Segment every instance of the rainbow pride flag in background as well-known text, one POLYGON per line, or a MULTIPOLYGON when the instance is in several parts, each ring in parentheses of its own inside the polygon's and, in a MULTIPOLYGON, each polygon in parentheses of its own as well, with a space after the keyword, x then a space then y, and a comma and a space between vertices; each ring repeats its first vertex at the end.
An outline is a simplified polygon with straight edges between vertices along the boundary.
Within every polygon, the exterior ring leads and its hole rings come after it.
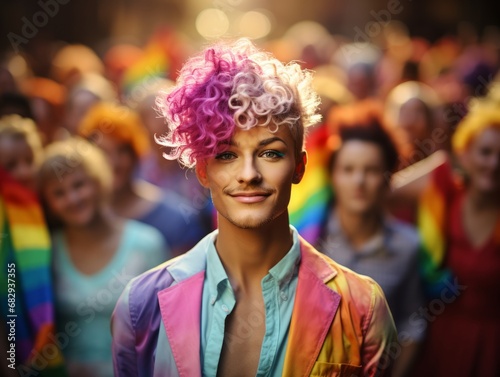
MULTIPOLYGON (((51 376, 65 376, 62 354, 58 346, 54 341, 55 328, 51 271, 51 245, 49 235, 40 205, 35 194, 21 185, 0 168, 0 259, 2 264, 0 273, 1 285, 0 295, 2 300, 1 311, 4 318, 3 327, 10 319, 15 318, 15 337, 16 359, 21 375, 28 375, 51 376), (8 304, 8 298, 15 298, 15 307, 8 304), (11 285, 7 283, 13 283, 15 288, 11 285)), ((6 330, 8 335, 10 330, 8 326, 6 330)))
POLYGON ((451 164, 448 162, 438 167, 437 167, 429 184, 421 195, 417 215, 417 225, 421 241, 420 248, 420 268, 423 279, 425 291, 428 298, 439 298, 441 293, 447 286, 446 282, 452 282, 453 276, 450 270, 444 267, 445 256, 447 247, 446 236, 447 217, 450 205, 448 197, 446 193, 449 186, 448 178, 451 173, 451 164))
POLYGON ((327 164, 331 152, 327 146, 327 142, 329 135, 327 127, 322 125, 311 133, 306 140, 306 148, 308 155, 308 161, 303 179, 299 184, 292 186, 292 193, 289 207, 290 221, 292 225, 296 227, 302 237, 314 245, 318 240, 328 215, 329 205, 333 197, 333 191, 331 186, 327 169, 327 164))
POLYGON ((121 84, 121 89, 126 98, 133 101, 135 96, 134 91, 140 93, 146 91, 159 79, 167 79, 175 81, 178 71, 183 63, 186 54, 184 45, 174 30, 167 27, 163 27, 154 32, 145 46, 143 50, 143 55, 128 68, 124 73, 121 84))

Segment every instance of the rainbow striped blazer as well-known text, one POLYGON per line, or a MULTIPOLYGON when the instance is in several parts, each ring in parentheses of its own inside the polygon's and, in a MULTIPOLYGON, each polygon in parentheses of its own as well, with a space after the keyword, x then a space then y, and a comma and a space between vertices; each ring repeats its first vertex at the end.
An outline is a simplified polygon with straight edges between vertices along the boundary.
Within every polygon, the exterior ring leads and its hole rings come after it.
MULTIPOLYGON (((341 266, 317 251, 300 237, 301 257, 296 294, 288 337, 283 376, 388 376, 397 344, 395 327, 382 290, 373 280, 341 266)), ((206 263, 206 251, 216 235, 215 230, 199 242, 192 250, 153 269, 132 280, 122 294, 113 313, 111 325, 113 336, 113 359, 116 377, 201 377, 200 348, 200 325, 202 294, 206 263)))

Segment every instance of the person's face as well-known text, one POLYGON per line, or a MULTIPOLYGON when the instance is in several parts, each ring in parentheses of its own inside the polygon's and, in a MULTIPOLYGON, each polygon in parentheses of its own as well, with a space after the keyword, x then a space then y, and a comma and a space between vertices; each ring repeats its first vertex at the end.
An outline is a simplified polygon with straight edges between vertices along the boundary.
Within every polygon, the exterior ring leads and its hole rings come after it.
POLYGON ((431 128, 425 106, 419 99, 413 98, 402 105, 399 112, 398 121, 398 127, 403 135, 405 141, 411 144, 415 144, 415 140, 420 141, 424 141, 425 139, 430 137, 431 128))
POLYGON ((294 140, 288 127, 284 126, 274 133, 266 127, 257 126, 249 130, 242 130, 237 128, 226 151, 204 162, 200 162, 196 167, 197 176, 203 186, 210 189, 213 202, 219 214, 219 223, 226 221, 240 228, 249 229, 257 229, 288 213, 287 208, 290 198, 292 183, 299 183, 303 176, 306 160, 306 152, 301 152, 297 161, 294 140))
POLYGON ((26 140, 21 137, 14 137, 6 136, 0 138, 0 165, 15 179, 24 186, 34 190, 35 186, 35 180, 36 170, 35 157, 32 149, 26 140))
POLYGON ((482 132, 473 140, 461 159, 463 166, 470 179, 470 184, 476 189, 484 193, 498 192, 500 189, 500 130, 497 128, 488 128, 482 132))
POLYGON ((75 170, 65 175, 61 178, 54 176, 46 181, 42 190, 43 196, 50 212, 66 226, 81 227, 89 225, 96 217, 101 201, 101 196, 99 187, 97 183, 83 168, 80 167, 75 170))
POLYGON ((374 143, 357 140, 352 140, 344 143, 337 153, 331 176, 332 181, 335 191, 336 200, 338 206, 354 214, 364 214, 380 209, 382 203, 387 189, 387 184, 384 174, 386 171, 383 155, 381 147, 374 143))
POLYGON ((137 162, 137 160, 130 144, 107 135, 104 135, 97 140, 97 145, 102 148, 107 157, 113 172, 113 191, 119 191, 122 189, 132 180, 135 166, 137 162))

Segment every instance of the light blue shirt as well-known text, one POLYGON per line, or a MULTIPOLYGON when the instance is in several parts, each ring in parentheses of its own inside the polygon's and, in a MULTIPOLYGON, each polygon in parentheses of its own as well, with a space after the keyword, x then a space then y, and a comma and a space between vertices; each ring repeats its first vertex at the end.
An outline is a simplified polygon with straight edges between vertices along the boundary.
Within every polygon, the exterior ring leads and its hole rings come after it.
POLYGON ((71 260, 63 233, 58 231, 53 235, 54 243, 53 269, 54 273, 56 310, 58 329, 65 343, 61 346, 70 375, 101 377, 113 377, 110 324, 111 315, 119 296, 130 279, 170 258, 170 251, 165 244, 162 235, 154 227, 132 220, 127 220, 120 244, 112 259, 103 269, 92 275, 85 275, 77 269, 71 260))
MULTIPOLYGON (((298 279, 298 268, 300 261, 300 248, 297 231, 292 227, 293 245, 289 251, 269 272, 262 280, 261 284, 265 309, 265 334, 263 339, 257 372, 256 376, 281 376, 283 368, 293 307, 298 279)), ((224 339, 225 320, 230 315, 236 304, 235 296, 229 280, 213 243, 212 243, 207 253, 207 261, 206 276, 203 289, 203 300, 201 320, 201 363, 203 376, 216 376, 224 339)), ((250 332, 252 325, 252 320, 249 316, 247 325, 250 332)), ((225 341, 241 341, 238 339, 228 339, 225 341)), ((241 334, 242 339, 244 342, 244 334, 241 334)))

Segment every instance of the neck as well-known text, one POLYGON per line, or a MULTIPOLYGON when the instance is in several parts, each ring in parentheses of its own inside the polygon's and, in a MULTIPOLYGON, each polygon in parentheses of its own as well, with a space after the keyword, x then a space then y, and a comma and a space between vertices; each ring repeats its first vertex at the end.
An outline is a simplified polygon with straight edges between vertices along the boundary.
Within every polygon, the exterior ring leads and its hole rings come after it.
POLYGON ((115 227, 117 222, 115 217, 110 210, 106 210, 102 209, 89 223, 82 226, 76 226, 68 225, 63 228, 66 236, 71 239, 76 239, 87 240, 98 237, 101 235, 106 235, 115 227))
POLYGON ((362 246, 378 232, 380 231, 382 224, 382 216, 380 212, 374 210, 369 212, 361 213, 355 213, 338 206, 338 208, 336 209, 342 230, 353 247, 357 247, 362 246))
POLYGON ((470 206, 474 209, 479 210, 485 210, 498 209, 500 206, 500 197, 499 193, 494 191, 488 192, 481 191, 471 187, 467 191, 466 200, 470 206))
POLYGON ((235 292, 241 291, 248 291, 256 289, 260 290, 262 279, 274 265, 278 263, 288 252, 293 244, 293 240, 289 225, 288 213, 284 213, 270 223, 255 229, 243 229, 234 225, 219 215, 219 231, 215 246, 235 292))

